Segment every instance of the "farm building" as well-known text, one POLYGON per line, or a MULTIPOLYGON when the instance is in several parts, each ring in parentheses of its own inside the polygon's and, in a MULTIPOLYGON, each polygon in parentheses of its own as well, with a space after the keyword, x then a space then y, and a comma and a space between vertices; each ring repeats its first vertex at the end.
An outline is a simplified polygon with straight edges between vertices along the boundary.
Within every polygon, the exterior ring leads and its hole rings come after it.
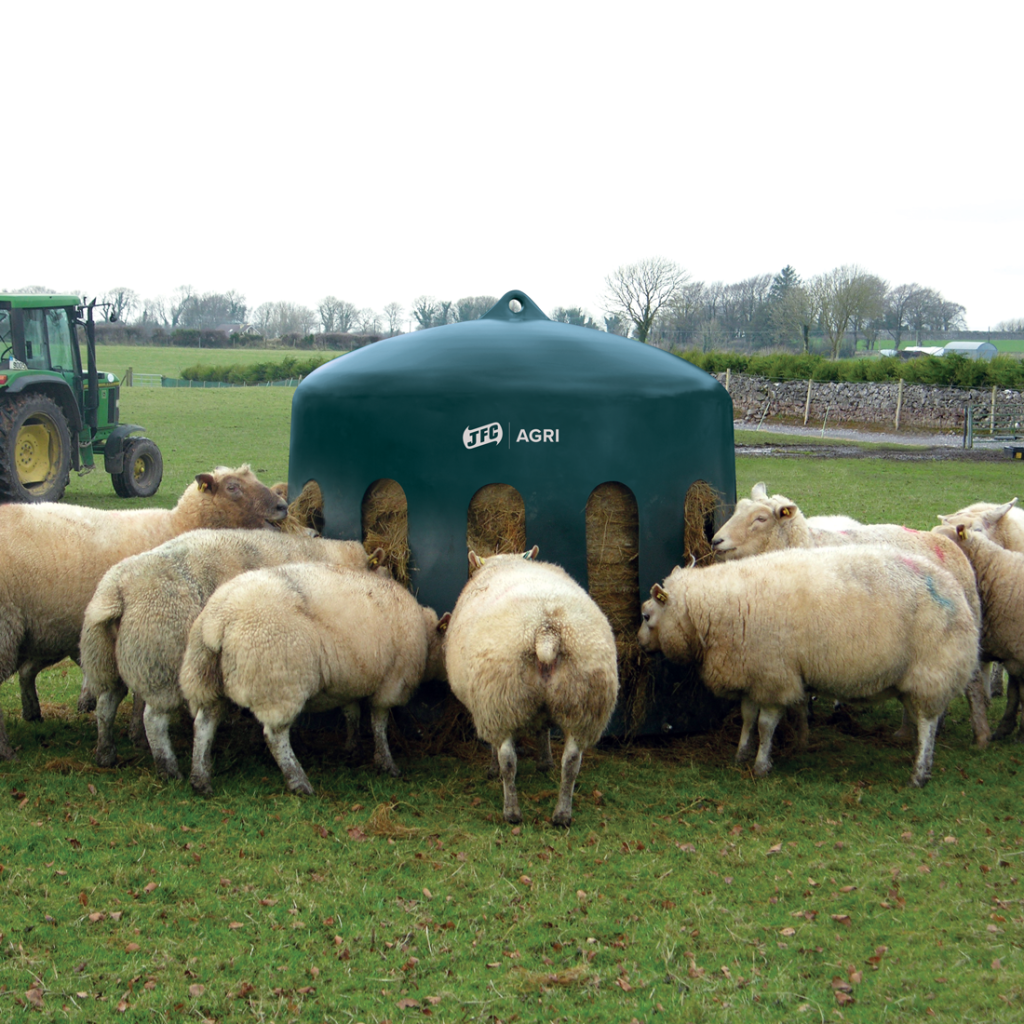
POLYGON ((959 354, 970 359, 979 359, 990 360, 998 354, 997 346, 990 342, 980 341, 954 341, 946 344, 942 350, 942 355, 953 353, 959 354))
MULTIPOLYGON (((736 502, 731 398, 714 378, 675 356, 633 340, 551 320, 521 291, 509 292, 482 318, 383 340, 324 365, 302 381, 293 399, 288 491, 294 496, 315 483, 326 537, 382 539, 393 574, 408 580, 420 600, 440 612, 452 609, 468 574, 468 548, 485 554, 539 545, 541 559, 558 563, 590 592, 610 617, 622 653, 634 645, 642 596, 689 553, 704 554, 726 507, 736 502)), ((643 722, 634 708, 634 731, 661 731, 677 727, 690 712, 663 707, 645 717, 652 702, 645 699, 643 722)))

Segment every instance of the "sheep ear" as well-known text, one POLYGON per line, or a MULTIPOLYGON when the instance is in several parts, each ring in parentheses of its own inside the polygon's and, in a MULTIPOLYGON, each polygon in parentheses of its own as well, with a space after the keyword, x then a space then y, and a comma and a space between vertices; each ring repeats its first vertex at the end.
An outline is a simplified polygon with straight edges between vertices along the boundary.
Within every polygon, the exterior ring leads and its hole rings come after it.
POLYGON ((209 473, 202 473, 197 475, 195 479, 198 487, 199 491, 204 492, 209 491, 212 493, 215 488, 215 479, 213 475, 209 473))
POLYGON ((956 533, 957 539, 962 540, 966 537, 967 531, 966 525, 962 524, 958 524, 955 529, 956 529, 956 533))
POLYGON ((781 506, 778 511, 777 514, 780 519, 792 518, 796 511, 796 505, 792 504, 781 506))
POLYGON ((944 522, 942 525, 933 528, 932 532, 938 535, 954 541, 957 541, 957 528, 944 522))
POLYGON ((485 560, 477 555, 475 551, 471 550, 468 555, 469 563, 472 571, 476 571, 484 564, 485 560))
POLYGON ((1017 497, 1008 502, 998 506, 986 512, 982 515, 981 520, 985 526, 993 526, 1006 515, 1017 502, 1017 497))
POLYGON ((668 599, 668 593, 662 588, 660 584, 655 583, 651 591, 651 596, 662 604, 667 603, 668 599))
POLYGON ((368 564, 371 569, 375 569, 380 566, 383 562, 385 554, 383 547, 378 546, 368 557, 368 564))
POLYGON ((436 628, 439 633, 443 633, 446 632, 452 616, 450 612, 445 612, 443 616, 438 621, 436 628))
POLYGON ((768 497, 767 490, 765 482, 762 481, 755 484, 751 491, 751 497, 755 500, 762 500, 768 497))
POLYGON ((536 559, 539 553, 539 547, 535 544, 531 549, 523 554, 523 558, 528 560, 532 560, 536 559))

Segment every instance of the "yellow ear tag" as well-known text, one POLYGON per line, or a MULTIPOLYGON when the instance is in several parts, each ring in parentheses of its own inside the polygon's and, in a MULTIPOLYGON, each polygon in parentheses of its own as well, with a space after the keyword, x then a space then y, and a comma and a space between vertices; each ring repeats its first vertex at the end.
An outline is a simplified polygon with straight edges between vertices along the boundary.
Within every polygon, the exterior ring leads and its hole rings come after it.
POLYGON ((660 591, 655 594, 655 599, 661 603, 667 603, 667 595, 664 591, 660 591))
POLYGON ((780 518, 786 518, 792 515, 791 509, 788 507, 783 507, 780 511, 780 518))

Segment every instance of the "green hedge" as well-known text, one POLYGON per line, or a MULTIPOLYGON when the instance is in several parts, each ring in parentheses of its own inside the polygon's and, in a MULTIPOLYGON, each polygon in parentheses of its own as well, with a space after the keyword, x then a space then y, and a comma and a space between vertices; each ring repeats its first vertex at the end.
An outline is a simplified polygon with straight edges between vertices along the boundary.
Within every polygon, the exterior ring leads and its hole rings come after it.
POLYGON ((185 368, 181 373, 182 379, 207 382, 216 382, 230 384, 257 384, 280 380, 303 378, 325 363, 336 357, 324 355, 302 358, 289 356, 277 362, 267 361, 245 365, 241 364, 221 365, 197 365, 185 368))
POLYGON ((909 383, 972 388, 997 387, 1024 391, 1024 361, 1007 355, 998 355, 990 361, 969 359, 957 353, 941 356, 926 356, 905 360, 895 357, 885 357, 832 360, 816 355, 793 354, 750 355, 712 351, 707 353, 693 352, 680 353, 680 357, 709 373, 723 373, 727 370, 778 380, 805 380, 847 382, 874 382, 904 380, 909 383))

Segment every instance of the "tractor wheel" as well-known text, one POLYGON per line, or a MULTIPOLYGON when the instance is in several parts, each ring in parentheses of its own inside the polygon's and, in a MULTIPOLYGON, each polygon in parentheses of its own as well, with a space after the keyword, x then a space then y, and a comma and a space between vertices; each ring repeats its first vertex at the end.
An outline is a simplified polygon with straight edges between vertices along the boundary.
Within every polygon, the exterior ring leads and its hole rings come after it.
POLYGON ((44 395, 27 393, 8 397, 0 402, 0 501, 27 502, 31 503, 57 501, 62 497, 69 479, 71 456, 71 438, 65 417, 57 403, 44 395))
POLYGON ((149 497, 155 494, 162 480, 162 456, 156 444, 147 438, 134 438, 127 441, 124 448, 123 468, 121 472, 112 474, 112 480, 115 491, 122 498, 149 497))

